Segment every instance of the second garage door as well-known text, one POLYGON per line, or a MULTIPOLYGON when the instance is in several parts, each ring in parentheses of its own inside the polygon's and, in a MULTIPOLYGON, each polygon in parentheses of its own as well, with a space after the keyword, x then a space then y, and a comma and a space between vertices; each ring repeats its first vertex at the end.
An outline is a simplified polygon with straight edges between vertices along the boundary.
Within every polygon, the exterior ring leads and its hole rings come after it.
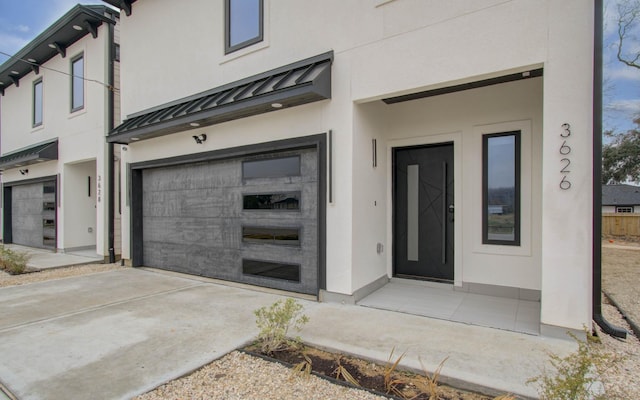
POLYGON ((229 159, 147 169, 142 171, 142 226, 143 264, 148 266, 309 294, 318 294, 318 165, 317 152, 314 148, 229 159))

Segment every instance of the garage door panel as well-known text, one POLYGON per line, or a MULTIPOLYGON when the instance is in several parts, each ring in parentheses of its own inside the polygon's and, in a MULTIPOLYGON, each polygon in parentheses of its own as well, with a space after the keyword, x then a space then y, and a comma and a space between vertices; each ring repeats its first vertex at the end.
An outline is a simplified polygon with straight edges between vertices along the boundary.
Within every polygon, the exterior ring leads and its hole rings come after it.
POLYGON ((143 234, 146 241, 175 243, 183 245, 187 244, 203 242, 208 243, 214 243, 221 240, 220 229, 216 229, 214 225, 207 229, 203 229, 203 226, 208 226, 206 219, 176 217, 146 217, 143 234), (167 232, 172 232, 171 241, 167 241, 167 232))
POLYGON ((197 190, 175 190, 168 192, 153 192, 145 191, 143 194, 145 200, 144 217, 169 217, 173 216, 190 217, 231 217, 238 216, 238 209, 228 208, 228 205, 234 203, 240 196, 237 190, 234 192, 229 190, 219 189, 197 190))
POLYGON ((56 184, 48 181, 35 183, 14 185, 11 188, 11 237, 13 243, 34 247, 55 247, 55 220, 56 216, 55 203, 55 193, 53 193, 56 184))
MULTIPOLYGON (((260 156, 257 160, 299 155, 301 176, 291 176, 243 179, 243 162, 256 160, 252 157, 142 170, 143 260, 144 265, 287 290, 316 294, 318 289, 317 176, 317 156, 314 148, 260 156), (283 209, 244 210, 244 194, 279 194, 291 192, 299 193, 299 209, 291 209, 288 203, 277 204, 283 209), (298 232, 299 244, 291 247, 291 231, 284 230, 285 235, 275 235, 272 244, 250 243, 243 241, 243 227, 274 228, 294 228, 298 232), (300 282, 283 279, 277 274, 284 270, 282 277, 287 278, 293 269, 300 278, 300 282), (254 260, 251 268, 243 270, 243 261, 254 260), (256 265, 265 270, 269 276, 265 277, 256 265)), ((250 240, 260 240, 261 231, 254 232, 250 240)), ((282 201, 291 201, 290 197, 284 196, 282 201)))

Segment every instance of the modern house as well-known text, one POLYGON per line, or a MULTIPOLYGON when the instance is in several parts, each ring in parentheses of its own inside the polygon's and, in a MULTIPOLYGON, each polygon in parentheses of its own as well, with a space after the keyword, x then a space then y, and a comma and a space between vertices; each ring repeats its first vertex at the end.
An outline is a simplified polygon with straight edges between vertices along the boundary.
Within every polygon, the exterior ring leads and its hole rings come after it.
POLYGON ((113 211, 114 204, 109 204, 106 188, 113 169, 118 167, 105 139, 107 132, 119 122, 118 93, 113 89, 118 87, 117 32, 118 11, 103 5, 77 5, 0 66, 0 127, 1 141, 0 170, 2 174, 2 242, 66 252, 95 249, 97 255, 113 258, 118 250, 119 220, 113 211))
MULTIPOLYGON (((510 298, 527 304, 535 322, 532 333, 551 334, 592 325, 594 114, 594 1, 500 0, 431 2, 414 0, 313 1, 309 0, 192 0, 185 2, 161 0, 108 0, 121 9, 122 123, 110 132, 107 141, 121 146, 122 257, 134 266, 149 266, 311 295, 322 301, 357 302, 393 281, 426 292, 440 290, 510 298)), ((486 304, 486 314, 507 312, 486 304)), ((405 303, 418 301, 406 294, 405 303)))
POLYGON ((602 185, 602 213, 640 213, 640 187, 626 184, 602 185))

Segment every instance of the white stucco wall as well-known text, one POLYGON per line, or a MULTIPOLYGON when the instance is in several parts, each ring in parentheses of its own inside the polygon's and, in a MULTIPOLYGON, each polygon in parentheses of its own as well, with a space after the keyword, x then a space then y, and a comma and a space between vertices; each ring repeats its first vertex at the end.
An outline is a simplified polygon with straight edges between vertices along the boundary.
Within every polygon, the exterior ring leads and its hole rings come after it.
MULTIPOLYGON (((13 168, 3 172, 3 182, 7 183, 47 176, 58 176, 57 248, 62 249, 95 245, 99 254, 105 255, 106 217, 97 219, 96 214, 106 212, 103 204, 94 205, 90 216, 87 206, 77 213, 74 207, 76 196, 86 195, 86 179, 65 181, 65 172, 69 171, 66 166, 93 160, 92 181, 96 182, 99 176, 104 176, 106 169, 106 146, 105 142, 106 124, 107 89, 102 85, 88 80, 107 81, 107 44, 109 39, 107 23, 98 27, 98 36, 96 40, 89 34, 67 48, 65 59, 58 55, 47 62, 37 75, 32 72, 21 79, 19 88, 13 85, 5 89, 5 94, 1 99, 1 136, 0 148, 2 155, 46 141, 58 138, 58 160, 27 166, 28 174, 22 176, 18 170, 24 168, 13 168), (71 60, 80 53, 84 54, 85 79, 84 86, 84 109, 71 113, 71 77, 55 71, 71 72, 71 60), (43 80, 43 124, 37 127, 32 127, 33 82, 39 79, 43 80), (93 232, 88 236, 88 227, 92 227, 93 232)), ((83 167, 83 174, 89 174, 88 170, 83 167)))
POLYGON ((358 121, 362 123, 353 131, 358 142, 354 147, 354 169, 358 179, 354 181, 354 196, 353 273, 355 290, 383 274, 392 275, 392 207, 391 203, 392 183, 391 149, 400 147, 453 141, 455 154, 455 284, 476 283, 540 290, 540 240, 541 226, 539 218, 541 205, 542 86, 542 77, 391 105, 376 102, 359 106, 358 121), (482 211, 481 202, 482 186, 482 134, 508 132, 521 130, 521 246, 482 245, 482 211), (378 167, 373 169, 371 159, 371 138, 378 140, 378 167), (383 242, 387 250, 383 258, 376 254, 376 242, 383 242))
MULTIPOLYGON (((580 329, 591 321, 591 121, 593 2, 578 0, 448 1, 435 4, 421 0, 300 1, 296 0, 265 0, 265 41, 230 55, 224 55, 223 1, 191 0, 188 4, 162 0, 137 0, 131 16, 122 18, 122 117, 333 49, 334 57, 331 100, 136 143, 122 153, 123 164, 266 141, 333 131, 333 202, 327 204, 327 290, 348 295, 391 270, 389 229, 390 191, 389 153, 394 146, 452 140, 456 143, 457 220, 456 284, 471 282, 542 290, 542 323, 580 329), (478 192, 481 134, 513 127, 523 130, 523 191, 523 245, 515 249, 479 245, 480 198, 471 195, 478 192), (545 77, 390 106, 379 103, 378 99, 517 73, 544 67, 545 77), (559 133, 563 122, 572 124, 571 190, 560 190, 559 133), (378 168, 371 167, 371 138, 378 139, 378 168), (195 145, 190 135, 202 133, 209 135, 204 145, 195 145), (376 243, 383 243, 385 250, 381 256, 376 253, 376 243)), ((129 256, 129 210, 124 207, 122 232, 125 258, 129 256)))

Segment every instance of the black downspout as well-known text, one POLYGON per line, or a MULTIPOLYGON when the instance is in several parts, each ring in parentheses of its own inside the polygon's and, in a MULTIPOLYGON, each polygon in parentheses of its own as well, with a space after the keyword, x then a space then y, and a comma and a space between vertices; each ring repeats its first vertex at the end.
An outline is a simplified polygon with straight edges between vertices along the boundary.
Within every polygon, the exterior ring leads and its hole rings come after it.
POLYGON ((602 95, 603 73, 603 0, 595 0, 594 27, 594 71, 593 94, 593 242, 592 246, 593 250, 592 256, 593 260, 592 293, 592 307, 593 319, 602 329, 606 333, 615 337, 626 338, 627 331, 608 322, 602 314, 601 294, 602 290, 601 284, 602 274, 602 159, 602 95))
MULTIPOLYGON (((107 190, 108 216, 107 216, 109 263, 115 263, 114 234, 115 229, 114 218, 114 184, 115 180, 114 173, 114 144, 107 142, 107 158, 108 162, 107 173, 107 190)), ((108 49, 107 53, 108 63, 108 94, 107 117, 107 126, 108 130, 107 134, 113 130, 114 126, 114 62, 115 64, 114 24, 108 24, 108 49)))

